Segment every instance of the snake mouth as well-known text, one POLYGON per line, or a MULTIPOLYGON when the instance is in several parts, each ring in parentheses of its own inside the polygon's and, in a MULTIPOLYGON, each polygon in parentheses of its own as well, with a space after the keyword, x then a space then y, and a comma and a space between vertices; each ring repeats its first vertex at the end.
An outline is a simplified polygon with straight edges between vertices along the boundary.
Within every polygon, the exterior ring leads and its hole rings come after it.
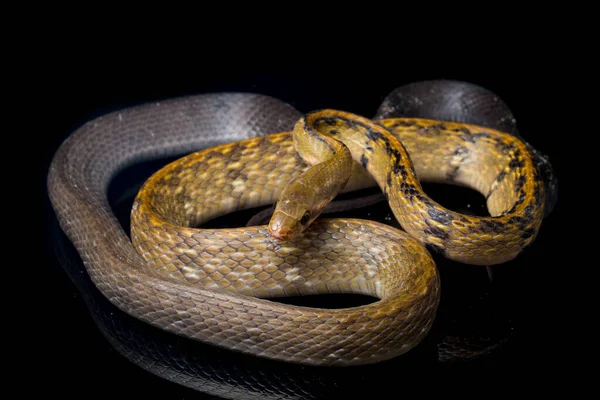
POLYGON ((290 240, 290 235, 291 231, 290 230, 286 228, 272 229, 269 227, 268 231, 270 236, 279 241, 286 241, 290 240))

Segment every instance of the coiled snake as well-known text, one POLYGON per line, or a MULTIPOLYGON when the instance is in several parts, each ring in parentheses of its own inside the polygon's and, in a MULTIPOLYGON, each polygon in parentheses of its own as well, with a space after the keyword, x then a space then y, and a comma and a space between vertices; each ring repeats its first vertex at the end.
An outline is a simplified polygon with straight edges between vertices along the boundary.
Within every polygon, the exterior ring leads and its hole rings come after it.
MULTIPOLYGON (((430 329, 439 300, 439 280, 434 263, 424 245, 455 260, 481 265, 508 261, 534 240, 544 215, 555 203, 555 181, 547 162, 520 139, 489 128, 441 121, 446 118, 441 111, 439 121, 389 118, 396 112, 403 116, 416 94, 431 93, 431 86, 442 94, 463 91, 477 104, 487 106, 491 93, 471 85, 452 82, 426 82, 397 89, 383 102, 375 122, 346 113, 327 111, 307 115, 297 124, 298 138, 303 135, 327 153, 345 153, 345 167, 321 168, 317 176, 330 199, 339 190, 349 191, 376 183, 382 188, 407 234, 374 222, 348 219, 319 219, 306 228, 324 206, 319 193, 306 211, 304 202, 280 201, 271 224, 271 235, 284 239, 276 215, 293 213, 305 232, 284 243, 271 237, 266 226, 216 230, 196 228, 209 219, 236 210, 275 202, 290 181, 302 182, 307 166, 296 153, 290 128, 302 117, 288 105, 266 96, 246 94, 214 94, 183 98, 131 108, 90 121, 62 143, 51 165, 48 180, 49 195, 62 227, 77 248, 94 283, 110 301, 133 316, 171 332, 235 350, 264 357, 316 365, 350 365, 370 363, 400 355, 418 344, 430 329), (172 163, 152 176, 140 191, 133 207, 131 242, 112 213, 105 194, 109 181, 118 170, 139 160, 192 152, 204 148, 172 163), (491 218, 475 218, 447 211, 424 194, 417 178, 425 180, 442 180, 473 187, 487 196, 491 218), (260 298, 336 291, 366 293, 382 299, 361 307, 327 310, 285 305, 260 298), (348 183, 325 179, 349 168, 355 171, 348 183), (304 204, 292 212, 282 204, 304 204), (332 141, 330 137, 342 138, 348 149, 332 141), (374 178, 364 173, 364 166, 374 178)), ((508 112, 500 106, 501 121, 513 121, 508 112)), ((303 154, 301 158, 310 163, 319 161, 303 154)), ((298 192, 291 191, 291 200, 299 200, 298 192)))

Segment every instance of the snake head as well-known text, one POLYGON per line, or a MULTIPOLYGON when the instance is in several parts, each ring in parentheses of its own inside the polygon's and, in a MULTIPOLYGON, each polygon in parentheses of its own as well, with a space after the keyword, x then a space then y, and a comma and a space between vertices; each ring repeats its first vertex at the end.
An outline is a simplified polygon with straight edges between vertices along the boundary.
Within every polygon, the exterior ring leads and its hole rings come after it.
POLYGON ((314 191, 308 189, 300 183, 292 183, 285 188, 280 199, 277 203, 273 215, 270 220, 268 227, 268 231, 270 236, 280 241, 287 241, 291 240, 303 232, 318 216, 326 205, 315 204, 314 199, 314 191))

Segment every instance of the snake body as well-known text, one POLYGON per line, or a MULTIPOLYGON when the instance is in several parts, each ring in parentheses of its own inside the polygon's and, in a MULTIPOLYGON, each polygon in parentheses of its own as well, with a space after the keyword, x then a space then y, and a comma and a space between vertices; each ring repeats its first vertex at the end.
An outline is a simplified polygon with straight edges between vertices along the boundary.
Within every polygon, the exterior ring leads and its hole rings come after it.
MULTIPOLYGON (((244 94, 215 94, 178 99, 117 112, 87 123, 62 144, 51 165, 48 180, 49 195, 62 227, 78 250, 94 283, 111 302, 135 317, 174 333, 247 353, 281 360, 318 365, 350 365, 374 362, 402 354, 419 343, 431 326, 439 300, 439 280, 433 261, 423 245, 413 237, 383 225, 350 219, 316 220, 302 236, 283 244, 269 238, 267 226, 217 230, 195 228, 205 221, 230 211, 274 202, 289 181, 301 175, 307 168, 296 154, 289 129, 301 116, 288 106, 269 97, 244 94), (118 224, 105 197, 110 178, 120 169, 140 159, 169 156, 217 145, 174 162, 151 177, 136 199, 132 213, 132 242, 118 224), (260 297, 337 291, 367 293, 382 299, 366 306, 335 310, 312 309, 275 303, 260 297), (283 133, 247 139, 274 131, 283 133)), ((464 257, 451 244, 465 232, 479 235, 465 242, 484 249, 466 261, 500 262, 511 258, 535 238, 544 211, 544 186, 528 148, 515 138, 476 127, 420 120, 387 120, 369 128, 383 135, 372 134, 370 145, 351 152, 365 167, 381 165, 383 176, 374 175, 391 201, 404 203, 401 214, 429 225, 416 238, 452 258, 464 257), (482 225, 437 207, 429 207, 416 178, 428 175, 470 185, 489 195, 488 204, 493 217, 482 225), (375 146, 386 152, 393 137, 382 134, 385 128, 417 132, 414 136, 432 139, 454 129, 455 143, 437 148, 447 169, 429 168, 419 159, 419 142, 414 153, 409 140, 385 164, 377 155, 366 159, 365 149, 375 146), (486 153, 498 156, 481 181, 472 180, 478 164, 468 167, 465 158, 479 155, 475 142, 481 142, 486 153), (485 239, 516 242, 515 249, 501 250, 491 247, 485 239), (400 185, 399 194, 388 189, 400 185)), ((345 185, 347 191, 374 184, 366 174, 360 173, 345 185)), ((347 123, 343 120, 323 122, 331 127, 347 123)))

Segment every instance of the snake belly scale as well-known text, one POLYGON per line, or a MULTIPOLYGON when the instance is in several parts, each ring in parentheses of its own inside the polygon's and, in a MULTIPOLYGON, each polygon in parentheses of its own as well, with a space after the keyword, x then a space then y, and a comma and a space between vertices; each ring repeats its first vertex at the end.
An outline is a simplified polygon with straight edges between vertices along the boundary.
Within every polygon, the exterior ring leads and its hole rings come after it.
POLYGON ((288 130, 300 116, 281 102, 262 96, 226 94, 193 97, 160 104, 138 107, 88 123, 61 146, 50 168, 48 190, 61 224, 80 253, 91 278, 107 298, 128 313, 155 326, 180 335, 258 356, 315 365, 358 365, 388 359, 410 350, 422 340, 431 326, 439 300, 439 280, 434 263, 423 244, 457 260, 467 254, 466 262, 491 263, 509 260, 535 238, 543 213, 543 189, 528 151, 517 139, 482 127, 425 120, 394 119, 371 122, 343 114, 329 115, 318 123, 330 136, 343 129, 364 136, 349 147, 355 160, 354 173, 343 191, 374 185, 374 181, 359 170, 366 166, 391 202, 399 205, 407 234, 378 223, 349 219, 317 219, 301 236, 284 243, 271 238, 266 226, 220 230, 196 228, 209 219, 236 210, 274 202, 288 182, 299 177, 307 168, 294 149, 291 132, 246 139, 254 135, 288 130), (116 221, 106 200, 106 186, 116 171, 137 159, 170 155, 241 139, 245 140, 205 149, 175 161, 152 176, 139 193, 133 208, 131 242, 116 221), (416 178, 447 181, 468 185, 487 195, 491 218, 473 219, 446 211, 424 195, 416 178), (327 292, 354 292, 374 295, 382 300, 360 307, 335 310, 312 309, 271 302, 266 297, 327 292), (495 158, 482 178, 473 178, 483 154, 495 158), (454 143, 435 148, 430 143, 449 131, 454 143), (464 243, 463 250, 452 250, 453 239, 472 234, 464 243), (220 138, 213 134, 197 135, 199 131, 219 129, 225 134, 220 138), (433 155, 445 154, 438 163, 429 164, 433 155), (500 250, 489 243, 515 243, 513 247, 502 244, 500 250))

